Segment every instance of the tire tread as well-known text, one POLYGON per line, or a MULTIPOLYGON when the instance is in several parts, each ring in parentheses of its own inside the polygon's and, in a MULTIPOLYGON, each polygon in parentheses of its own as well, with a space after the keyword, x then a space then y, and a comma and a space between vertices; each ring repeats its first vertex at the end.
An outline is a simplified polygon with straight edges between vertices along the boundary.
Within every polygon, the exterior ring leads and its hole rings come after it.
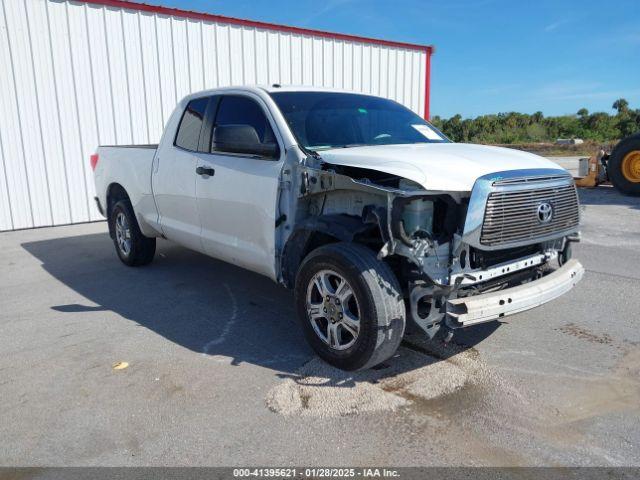
POLYGON ((114 222, 115 217, 117 210, 123 210, 129 219, 132 241, 132 251, 128 258, 123 257, 120 253, 115 237, 114 242, 118 256, 122 262, 129 266, 135 267, 149 264, 153 259, 155 255, 156 245, 156 239, 144 236, 140 229, 131 204, 128 198, 117 202, 113 207, 111 211, 110 222, 114 222))
MULTIPOLYGON (((342 368, 353 370, 364 370, 372 367, 390 358, 396 351, 402 339, 406 322, 406 311, 401 289, 397 279, 388 265, 378 259, 372 251, 362 245, 351 243, 342 242, 327 245, 320 247, 309 254, 300 268, 299 272, 309 264, 319 257, 340 257, 348 264, 352 274, 360 277, 365 285, 371 303, 376 315, 377 331, 374 348, 368 358, 355 359, 351 365, 342 368)), ((297 296, 301 294, 301 286, 296 281, 296 288, 297 296)))
POLYGON ((622 173, 622 162, 625 156, 630 152, 636 150, 640 151, 640 134, 635 134, 624 139, 618 143, 611 154, 608 164, 608 172, 609 178, 617 190, 624 194, 635 196, 640 196, 640 183, 634 183, 627 180, 622 173))

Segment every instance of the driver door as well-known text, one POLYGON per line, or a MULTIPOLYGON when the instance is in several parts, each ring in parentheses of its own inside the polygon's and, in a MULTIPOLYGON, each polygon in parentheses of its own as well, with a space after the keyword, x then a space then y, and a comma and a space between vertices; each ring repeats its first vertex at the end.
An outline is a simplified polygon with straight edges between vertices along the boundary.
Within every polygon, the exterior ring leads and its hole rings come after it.
POLYGON ((199 174, 196 180, 196 195, 203 247, 207 254, 250 270, 275 278, 275 223, 280 173, 282 168, 281 154, 283 150, 278 143, 265 107, 258 97, 237 94, 221 96, 213 123, 210 153, 198 155, 199 174))

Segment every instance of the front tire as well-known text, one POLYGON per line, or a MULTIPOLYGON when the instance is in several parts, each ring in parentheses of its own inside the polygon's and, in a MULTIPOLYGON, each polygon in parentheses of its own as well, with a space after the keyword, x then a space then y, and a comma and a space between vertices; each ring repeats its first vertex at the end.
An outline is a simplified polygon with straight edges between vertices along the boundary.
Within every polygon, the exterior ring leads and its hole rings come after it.
POLYGON ((303 262, 296 277, 295 298, 297 313, 307 340, 318 355, 329 364, 344 370, 362 370, 370 368, 390 358, 396 351, 403 337, 406 323, 406 310, 398 281, 388 265, 378 260, 373 252, 361 245, 349 243, 337 243, 320 247, 309 254, 303 262))
POLYGON ((109 219, 114 243, 118 256, 123 263, 129 266, 141 266, 150 263, 154 258, 156 247, 156 238, 145 237, 141 232, 131 205, 129 200, 120 200, 112 207, 109 219))

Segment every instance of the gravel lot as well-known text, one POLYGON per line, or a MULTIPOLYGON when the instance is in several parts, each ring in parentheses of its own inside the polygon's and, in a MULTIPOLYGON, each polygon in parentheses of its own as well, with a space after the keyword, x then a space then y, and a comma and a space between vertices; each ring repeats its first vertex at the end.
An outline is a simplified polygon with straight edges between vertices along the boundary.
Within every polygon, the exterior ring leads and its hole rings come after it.
POLYGON ((541 308, 458 333, 448 346, 410 339, 384 368, 354 375, 336 371, 314 357, 304 341, 293 314, 291 294, 266 279, 160 240, 156 261, 147 268, 130 269, 118 262, 104 223, 0 233, 0 439, 0 465, 353 465, 640 465, 640 200, 621 196, 610 187, 580 191, 584 213, 583 242, 573 250, 588 270, 582 283, 570 293, 541 308), (128 362, 127 369, 112 369, 117 362, 128 362))

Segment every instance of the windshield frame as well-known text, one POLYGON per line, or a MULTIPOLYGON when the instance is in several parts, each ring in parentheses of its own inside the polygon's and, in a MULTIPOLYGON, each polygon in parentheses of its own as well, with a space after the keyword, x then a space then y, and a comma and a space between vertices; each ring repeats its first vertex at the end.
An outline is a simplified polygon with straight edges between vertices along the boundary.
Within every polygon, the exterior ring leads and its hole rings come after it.
POLYGON ((269 91, 267 92, 278 109, 292 135, 295 139, 299 147, 304 151, 316 154, 319 152, 326 150, 359 147, 399 145, 409 145, 441 143, 453 143, 445 134, 428 121, 421 117, 413 111, 395 100, 379 96, 357 92, 324 90, 282 90, 280 91, 269 91), (284 94, 295 95, 308 94, 323 95, 345 95, 363 97, 376 100, 382 100, 390 102, 412 114, 415 115, 420 124, 425 125, 441 137, 441 140, 431 140, 425 137, 424 141, 408 142, 386 143, 363 143, 339 145, 317 145, 319 146, 306 145, 302 142, 297 133, 289 121, 287 114, 282 110, 277 97, 284 94))

